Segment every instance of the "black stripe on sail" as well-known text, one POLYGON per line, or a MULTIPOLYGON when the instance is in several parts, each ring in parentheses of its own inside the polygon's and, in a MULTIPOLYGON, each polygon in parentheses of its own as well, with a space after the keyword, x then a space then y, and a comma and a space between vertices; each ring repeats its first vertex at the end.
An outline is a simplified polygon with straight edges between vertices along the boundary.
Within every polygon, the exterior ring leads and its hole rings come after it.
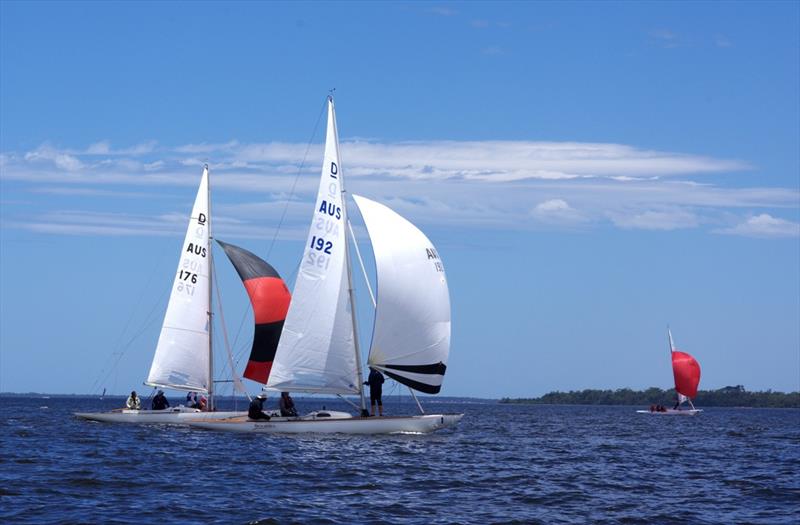
POLYGON ((382 368, 422 374, 431 374, 444 375, 447 367, 441 362, 435 364, 421 365, 402 365, 384 364, 380 365, 382 368))
POLYGON ((429 394, 438 394, 441 389, 441 385, 432 385, 420 382, 398 375, 387 370, 383 370, 385 374, 396 381, 418 391, 429 394))
POLYGON ((262 324, 255 325, 255 330, 250 360, 258 362, 273 362, 284 323, 284 320, 272 323, 262 324))
POLYGON ((234 266, 242 281, 260 277, 272 277, 281 278, 276 270, 270 265, 251 252, 237 246, 216 239, 234 266))

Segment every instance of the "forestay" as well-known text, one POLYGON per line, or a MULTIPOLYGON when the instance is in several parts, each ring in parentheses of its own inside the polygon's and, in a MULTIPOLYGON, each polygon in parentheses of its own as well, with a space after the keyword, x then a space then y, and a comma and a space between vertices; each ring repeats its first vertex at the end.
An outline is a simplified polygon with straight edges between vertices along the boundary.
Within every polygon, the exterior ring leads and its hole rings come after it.
POLYGON ((442 262, 435 248, 426 235, 410 222, 386 206, 363 197, 353 195, 368 229, 376 262, 377 280, 377 303, 373 337, 368 363, 397 381, 422 392, 434 394, 440 392, 449 352, 451 328, 451 314, 448 287, 442 262))
POLYGON ((346 240, 338 152, 338 141, 333 104, 329 102, 325 151, 320 183, 312 220, 301 264, 268 382, 267 387, 275 390, 343 394, 360 392, 356 362, 352 319, 346 284, 346 240))
POLYGON ((202 177, 190 218, 160 335, 146 384, 182 390, 207 392, 211 381, 209 365, 210 355, 209 326, 210 299, 209 290, 209 222, 208 169, 205 168, 202 177))

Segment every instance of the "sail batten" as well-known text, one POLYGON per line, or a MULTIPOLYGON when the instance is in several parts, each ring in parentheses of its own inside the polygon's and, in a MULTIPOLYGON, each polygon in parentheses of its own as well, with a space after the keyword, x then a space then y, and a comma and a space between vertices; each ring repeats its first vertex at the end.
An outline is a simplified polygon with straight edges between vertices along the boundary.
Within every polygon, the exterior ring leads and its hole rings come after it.
POLYGON ((449 293, 443 264, 436 249, 426 235, 410 222, 386 206, 355 194, 354 199, 360 210, 371 240, 376 263, 377 279, 377 299, 374 329, 368 364, 401 383, 425 393, 438 393, 441 389, 450 347, 451 321, 449 293))
POLYGON ((212 388, 210 373, 210 346, 209 325, 210 321, 209 226, 208 169, 205 167, 191 213, 161 331, 146 384, 174 389, 207 392, 212 388))

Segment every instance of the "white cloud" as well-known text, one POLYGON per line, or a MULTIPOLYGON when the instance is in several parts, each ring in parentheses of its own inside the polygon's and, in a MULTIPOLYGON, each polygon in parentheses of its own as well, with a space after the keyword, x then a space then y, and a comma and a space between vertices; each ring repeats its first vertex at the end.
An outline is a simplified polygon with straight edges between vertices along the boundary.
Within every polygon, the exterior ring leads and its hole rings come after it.
POLYGON ((654 39, 662 48, 675 48, 681 46, 681 40, 677 34, 667 29, 657 29, 650 32, 650 37, 654 39))
POLYGON ((34 163, 38 162, 47 161, 51 162, 58 168, 67 171, 77 171, 83 169, 84 165, 79 159, 74 156, 56 149, 46 144, 45 144, 34 150, 25 154, 25 161, 34 163))
POLYGON ((670 210, 648 210, 638 213, 632 213, 624 214, 617 212, 613 212, 608 215, 615 225, 624 229, 667 230, 694 228, 698 226, 700 222, 697 216, 693 213, 689 211, 681 209, 674 209, 670 210))
POLYGON ((774 217, 765 213, 749 217, 743 222, 731 227, 715 230, 716 233, 739 235, 753 237, 765 237, 769 238, 788 237, 800 237, 800 223, 774 217))
POLYGON ((563 199, 555 198, 538 203, 534 208, 531 213, 533 217, 542 222, 552 224, 573 225, 587 221, 585 217, 563 199))
MULTIPOLYGON (((430 141, 382 142, 374 140, 344 140, 341 144, 343 170, 350 190, 388 204, 420 225, 433 224, 455 228, 585 228, 610 222, 620 228, 669 230, 730 223, 731 208, 772 212, 776 209, 798 209, 799 192, 792 188, 725 187, 701 181, 704 174, 720 174, 753 169, 743 161, 644 149, 624 144, 532 141, 430 141)), ((247 224, 278 222, 288 195, 292 196, 284 228, 307 228, 309 201, 313 201, 318 182, 322 144, 278 143, 244 144, 234 141, 155 148, 155 143, 114 150, 107 141, 98 142, 83 150, 59 150, 46 144, 21 156, 11 152, 0 152, 0 179, 27 193, 96 196, 99 209, 103 196, 153 193, 162 195, 165 188, 196 188, 202 164, 209 157, 218 212, 243 222, 235 227, 242 236, 265 236, 264 228, 247 230, 247 224), (118 156, 115 152, 143 152, 150 148, 151 152, 118 156)), ((41 229, 46 224, 72 225, 76 231, 89 226, 76 223, 70 215, 38 221, 41 229)), ((113 223, 115 228, 144 232, 149 228, 113 223)), ((25 211, 21 206, 6 216, 7 221, 20 217, 25 211)), ((131 199, 130 213, 142 212, 131 199)), ((64 198, 46 205, 64 204, 64 198)), ((80 206, 92 206, 84 199, 80 206)))

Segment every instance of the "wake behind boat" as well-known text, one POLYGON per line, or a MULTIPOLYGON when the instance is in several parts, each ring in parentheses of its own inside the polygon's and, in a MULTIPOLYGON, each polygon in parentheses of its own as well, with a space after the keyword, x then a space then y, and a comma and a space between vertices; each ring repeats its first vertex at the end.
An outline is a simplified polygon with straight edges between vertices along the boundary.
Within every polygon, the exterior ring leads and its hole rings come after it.
MULTIPOLYGON (((348 218, 333 99, 328 97, 328 119, 323 167, 312 221, 292 297, 270 369, 266 389, 274 391, 360 396, 360 415, 320 411, 296 418, 272 418, 268 421, 252 420, 245 417, 189 423, 200 428, 240 433, 332 433, 365 434, 424 433, 456 425, 464 414, 424 414, 416 416, 367 417, 358 333, 354 311, 355 298, 347 236, 349 231, 357 254, 358 249, 348 218)), ((372 242, 378 284, 373 336, 368 359, 369 367, 414 390, 434 394, 440 392, 450 347, 451 315, 448 288, 442 261, 432 243, 418 228, 386 206, 360 196, 354 196, 372 242)))

